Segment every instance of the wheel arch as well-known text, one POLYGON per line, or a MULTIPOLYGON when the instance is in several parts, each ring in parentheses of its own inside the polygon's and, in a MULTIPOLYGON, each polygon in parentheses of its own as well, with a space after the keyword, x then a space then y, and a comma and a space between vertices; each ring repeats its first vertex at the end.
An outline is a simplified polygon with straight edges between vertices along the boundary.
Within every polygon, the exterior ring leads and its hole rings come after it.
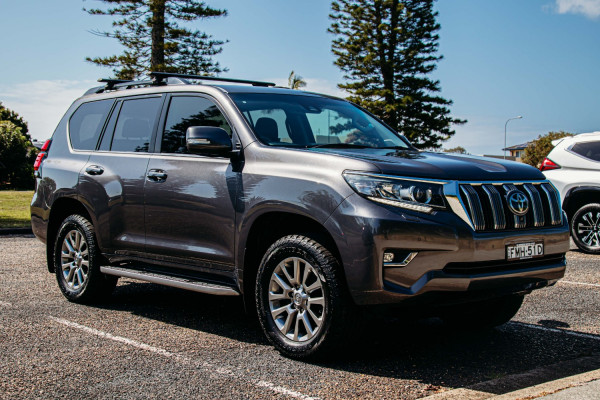
POLYGON ((600 202, 598 200, 600 193, 600 187, 590 186, 580 186, 570 189, 567 193, 563 202, 563 209, 567 214, 569 222, 571 221, 574 214, 583 206, 587 204, 600 202))
POLYGON ((247 311, 254 311, 254 289, 256 277, 261 259, 268 247, 278 239, 290 234, 298 234, 305 235, 315 240, 330 250, 340 264, 340 272, 345 286, 345 277, 340 253, 337 245, 331 234, 322 223, 307 215, 285 211, 269 211, 255 217, 251 223, 247 224, 248 228, 239 243, 238 278, 247 311))
POLYGON ((48 271, 54 273, 53 255, 54 249, 54 243, 61 224, 64 219, 70 215, 77 214, 81 215, 90 221, 95 225, 95 222, 92 218, 90 213, 82 202, 72 197, 60 197, 53 202, 50 212, 48 221, 47 236, 46 255, 48 271))

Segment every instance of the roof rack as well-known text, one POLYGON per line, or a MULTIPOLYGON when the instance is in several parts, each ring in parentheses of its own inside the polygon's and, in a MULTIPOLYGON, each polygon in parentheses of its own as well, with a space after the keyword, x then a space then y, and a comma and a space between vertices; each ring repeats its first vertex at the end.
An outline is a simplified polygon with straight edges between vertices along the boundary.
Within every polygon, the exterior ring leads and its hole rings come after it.
POLYGON ((138 81, 130 80, 114 79, 102 78, 97 81, 99 82, 107 84, 103 86, 94 87, 86 91, 84 95, 92 94, 96 94, 111 90, 117 90, 123 88, 129 89, 138 86, 149 86, 154 84, 154 81, 150 80, 142 80, 138 81))
POLYGON ((105 88, 105 90, 113 90, 115 86, 115 85, 126 82, 129 82, 129 80, 117 79, 102 78, 97 80, 99 81, 97 82, 106 83, 105 88))
POLYGON ((84 95, 101 93, 106 91, 122 89, 123 88, 128 89, 140 86, 152 86, 165 85, 168 83, 175 84, 192 84, 187 79, 227 82, 245 84, 249 84, 254 86, 271 87, 275 86, 275 83, 227 78, 223 78, 208 76, 163 72, 149 72, 150 80, 132 80, 114 79, 102 78, 97 81, 106 85, 92 88, 86 91, 84 95), (167 82, 168 78, 175 78, 171 79, 167 82))
POLYGON ((195 75, 175 73, 165 72, 150 72, 149 76, 154 80, 155 84, 162 84, 165 79, 171 77, 176 78, 189 79, 204 80, 248 84, 255 86, 270 87, 275 86, 275 83, 269 82, 254 81, 229 78, 224 78, 209 76, 195 75))

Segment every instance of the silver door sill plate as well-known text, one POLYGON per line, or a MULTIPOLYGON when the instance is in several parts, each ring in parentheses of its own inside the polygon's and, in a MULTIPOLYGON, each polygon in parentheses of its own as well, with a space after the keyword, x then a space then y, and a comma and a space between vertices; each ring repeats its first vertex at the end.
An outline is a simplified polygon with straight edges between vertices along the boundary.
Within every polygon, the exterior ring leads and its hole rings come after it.
POLYGON ((101 266, 100 271, 104 274, 130 278, 177 288, 189 290, 202 293, 218 295, 233 296, 240 296, 239 292, 229 287, 182 278, 158 274, 150 272, 137 271, 129 269, 109 266, 101 266))

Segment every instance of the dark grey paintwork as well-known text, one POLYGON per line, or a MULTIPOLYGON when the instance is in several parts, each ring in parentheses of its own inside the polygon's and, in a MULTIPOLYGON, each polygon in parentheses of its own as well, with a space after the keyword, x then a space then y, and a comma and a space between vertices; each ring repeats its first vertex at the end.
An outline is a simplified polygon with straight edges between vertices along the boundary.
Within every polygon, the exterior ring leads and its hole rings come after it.
MULTIPOLYGON (((102 251, 112 263, 139 262, 162 266, 165 270, 188 271, 199 279, 223 282, 243 292, 242 281, 255 279, 244 275, 250 230, 259 217, 276 212, 301 216, 319 225, 333 238, 344 269, 345 279, 355 302, 360 304, 395 303, 431 292, 467 292, 476 281, 520 293, 552 282, 564 275, 565 263, 554 259, 529 270, 505 271, 478 276, 453 277, 441 272, 447 262, 475 262, 504 259, 505 244, 533 240, 545 241, 546 254, 561 256, 569 249, 567 224, 548 229, 535 229, 516 232, 477 233, 451 210, 437 211, 429 215, 375 203, 356 194, 341 176, 344 170, 455 181, 495 181, 544 180, 543 175, 535 169, 521 164, 473 157, 378 149, 298 149, 269 147, 260 143, 227 94, 246 91, 311 96, 316 95, 285 89, 220 85, 175 85, 126 90, 86 96, 73 103, 54 133, 48 158, 42 163, 31 208, 34 232, 43 241, 47 240, 50 214, 58 211, 61 198, 68 198, 83 205, 92 219, 102 251), (68 118, 80 104, 86 101, 157 93, 195 93, 210 97, 225 114, 234 130, 233 148, 240 150, 231 157, 194 155, 167 155, 158 153, 159 139, 154 141, 150 153, 79 152, 71 149, 67 139, 68 118), (419 251, 419 255, 408 267, 383 269, 381 257, 386 247, 419 251), (102 166, 104 174, 94 176, 84 172, 90 166, 102 166)), ((154 135, 164 122, 164 109, 154 135)))

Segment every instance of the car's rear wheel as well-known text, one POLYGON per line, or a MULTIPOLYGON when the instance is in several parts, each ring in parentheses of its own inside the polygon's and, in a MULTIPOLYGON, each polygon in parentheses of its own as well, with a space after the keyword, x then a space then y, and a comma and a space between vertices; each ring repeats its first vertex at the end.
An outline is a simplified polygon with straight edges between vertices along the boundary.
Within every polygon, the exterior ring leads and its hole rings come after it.
POLYGON ((266 251, 258 271, 256 289, 256 302, 259 319, 264 332, 272 344, 284 355, 298 359, 318 356, 337 348, 353 335, 345 329, 351 319, 356 315, 352 313, 353 307, 341 283, 339 263, 329 250, 317 242, 307 237, 298 235, 291 235, 279 239, 266 251))
POLYGON ((511 320, 520 308, 524 299, 524 295, 511 295, 483 301, 475 303, 468 303, 455 306, 451 309, 447 311, 441 316, 445 323, 453 328, 463 330, 474 330, 489 329, 503 324, 511 320))
POLYGON ((80 303, 95 301, 110 294, 117 283, 117 277, 105 275, 100 272, 100 261, 102 257, 98 250, 93 226, 87 219, 80 215, 71 215, 64 220, 59 229, 54 246, 54 268, 59 287, 64 296, 70 301, 80 303))
POLYGON ((579 249, 587 253, 596 254, 600 254, 600 204, 596 203, 592 203, 581 207, 573 216, 571 220, 571 235, 575 243, 579 249))

